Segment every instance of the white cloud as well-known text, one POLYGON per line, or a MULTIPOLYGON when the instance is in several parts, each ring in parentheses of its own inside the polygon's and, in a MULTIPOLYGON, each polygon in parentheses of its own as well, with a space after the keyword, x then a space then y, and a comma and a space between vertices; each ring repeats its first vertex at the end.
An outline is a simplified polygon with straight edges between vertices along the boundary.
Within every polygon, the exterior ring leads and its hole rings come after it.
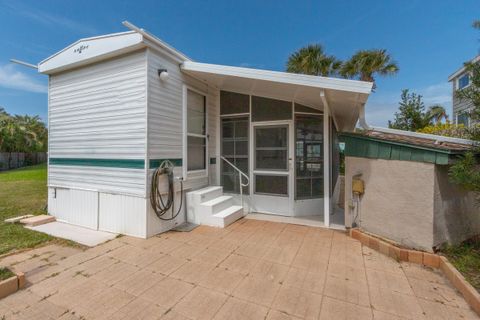
POLYGON ((68 29, 74 31, 78 33, 91 34, 97 33, 96 29, 83 23, 78 22, 74 20, 61 16, 56 15, 39 10, 38 8, 28 7, 17 2, 12 2, 8 3, 2 3, 5 7, 9 8, 12 13, 19 14, 32 20, 34 20, 42 24, 53 27, 59 27, 68 29))
POLYGON ((19 71, 15 69, 14 65, 0 65, 0 86, 2 87, 38 93, 47 93, 47 86, 25 73, 19 71))

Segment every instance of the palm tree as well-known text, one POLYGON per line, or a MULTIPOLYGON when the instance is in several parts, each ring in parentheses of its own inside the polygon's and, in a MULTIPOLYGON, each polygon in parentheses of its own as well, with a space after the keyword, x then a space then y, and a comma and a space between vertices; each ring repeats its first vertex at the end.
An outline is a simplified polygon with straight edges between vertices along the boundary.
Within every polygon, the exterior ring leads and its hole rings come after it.
POLYGON ((396 63, 392 59, 390 55, 383 49, 374 49, 372 50, 361 50, 356 52, 348 61, 344 62, 340 70, 340 75, 346 78, 350 78, 359 79, 359 80, 373 82, 373 89, 376 89, 375 76, 377 74, 382 76, 393 75, 397 73, 399 69, 396 63))
POLYGON ((426 117, 428 118, 436 124, 441 123, 442 119, 445 119, 445 121, 448 121, 448 116, 444 107, 440 105, 436 104, 438 105, 433 105, 429 107, 426 113, 426 117))
POLYGON ((331 55, 326 55, 321 44, 312 44, 301 48, 289 56, 286 67, 287 72, 297 73, 320 76, 329 76, 336 75, 341 65, 341 61, 331 55))
POLYGON ((474 20, 472 26, 474 27, 472 28, 479 29, 480 31, 480 20, 474 20))

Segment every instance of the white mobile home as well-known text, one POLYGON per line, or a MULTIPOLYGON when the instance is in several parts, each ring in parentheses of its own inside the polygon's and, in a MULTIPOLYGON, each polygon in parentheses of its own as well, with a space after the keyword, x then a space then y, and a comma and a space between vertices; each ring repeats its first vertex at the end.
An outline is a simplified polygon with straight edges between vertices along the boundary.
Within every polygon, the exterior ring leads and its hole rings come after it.
MULTIPOLYGON (((49 149, 48 180, 48 210, 56 219, 90 228, 142 237, 148 237, 172 228, 187 219, 191 222, 223 226, 250 212, 287 216, 315 216, 329 226, 335 205, 331 200, 338 174, 337 132, 353 131, 373 84, 365 82, 200 63, 192 60, 145 31, 129 25, 133 31, 81 39, 38 64, 39 72, 49 75, 48 101, 49 149), (162 220, 151 206, 151 179, 154 172, 167 159, 174 165, 175 210, 180 209, 175 219, 168 220, 175 212, 168 212, 162 220)), ((158 185, 160 194, 168 194, 168 182, 162 178, 158 185)))

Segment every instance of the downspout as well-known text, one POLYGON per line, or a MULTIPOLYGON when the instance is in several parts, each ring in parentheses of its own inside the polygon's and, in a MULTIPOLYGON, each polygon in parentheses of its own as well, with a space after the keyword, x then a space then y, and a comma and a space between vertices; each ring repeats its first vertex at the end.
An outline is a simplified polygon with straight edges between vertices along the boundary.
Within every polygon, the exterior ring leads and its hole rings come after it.
POLYGON ((363 130, 369 130, 373 129, 367 124, 365 117, 365 105, 366 104, 362 103, 359 108, 359 124, 363 130))

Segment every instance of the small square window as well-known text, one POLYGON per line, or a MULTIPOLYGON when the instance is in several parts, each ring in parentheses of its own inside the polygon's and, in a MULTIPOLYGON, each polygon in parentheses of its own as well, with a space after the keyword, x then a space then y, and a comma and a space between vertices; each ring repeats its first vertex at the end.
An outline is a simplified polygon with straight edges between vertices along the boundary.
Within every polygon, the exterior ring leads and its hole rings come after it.
POLYGON ((466 74, 464 75, 458 79, 458 88, 459 90, 464 88, 468 86, 470 82, 470 79, 468 74, 466 74))

